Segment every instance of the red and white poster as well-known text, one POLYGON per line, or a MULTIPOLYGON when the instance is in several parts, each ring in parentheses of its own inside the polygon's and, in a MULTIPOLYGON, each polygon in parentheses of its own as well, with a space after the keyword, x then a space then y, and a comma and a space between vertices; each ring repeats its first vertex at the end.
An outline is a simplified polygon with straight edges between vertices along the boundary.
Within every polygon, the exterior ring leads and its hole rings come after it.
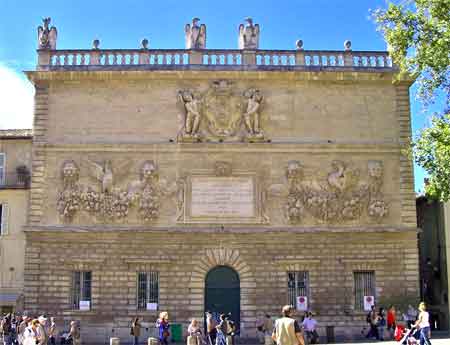
POLYGON ((308 309, 308 300, 306 296, 297 296, 297 304, 296 309, 299 311, 307 311, 308 309))
POLYGON ((374 305, 375 301, 374 296, 364 296, 364 311, 371 311, 371 307, 374 305))

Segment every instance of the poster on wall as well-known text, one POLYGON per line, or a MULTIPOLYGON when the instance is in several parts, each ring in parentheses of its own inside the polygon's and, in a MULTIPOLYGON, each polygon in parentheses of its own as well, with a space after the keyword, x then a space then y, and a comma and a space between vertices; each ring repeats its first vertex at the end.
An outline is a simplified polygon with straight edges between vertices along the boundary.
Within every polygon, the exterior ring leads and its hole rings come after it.
POLYGON ((84 311, 89 311, 90 309, 90 301, 86 301, 80 300, 79 303, 79 310, 84 311))
POLYGON ((146 309, 150 311, 153 311, 157 310, 158 306, 158 304, 156 303, 147 303, 146 308, 146 309))
POLYGON ((308 300, 306 296, 297 296, 297 304, 296 309, 299 311, 307 311, 308 309, 308 300))
POLYGON ((375 302, 374 301, 374 296, 363 296, 364 300, 364 311, 371 311, 371 309, 375 302))

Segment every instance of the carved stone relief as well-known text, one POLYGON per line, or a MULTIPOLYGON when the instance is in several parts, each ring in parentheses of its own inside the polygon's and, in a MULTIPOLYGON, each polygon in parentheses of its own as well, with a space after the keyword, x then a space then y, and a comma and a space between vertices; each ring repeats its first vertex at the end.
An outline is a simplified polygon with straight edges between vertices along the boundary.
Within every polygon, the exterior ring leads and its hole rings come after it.
POLYGON ((260 90, 252 88, 242 91, 236 90, 232 82, 225 80, 219 80, 212 83, 210 87, 205 91, 201 93, 193 89, 181 90, 178 93, 178 101, 182 116, 181 126, 178 137, 178 142, 219 141, 238 141, 259 142, 265 140, 261 119, 262 102, 264 98, 260 90))
POLYGON ((361 181, 359 169, 350 169, 344 161, 336 160, 331 163, 331 170, 327 175, 325 183, 321 181, 303 181, 303 169, 299 161, 289 161, 286 169, 287 185, 288 190, 286 206, 287 218, 291 224, 298 224, 308 215, 322 222, 329 223, 336 223, 360 219, 364 212, 375 221, 381 221, 388 213, 389 209, 382 192, 383 176, 383 166, 381 161, 368 161, 368 177, 367 182, 361 181))
POLYGON ((57 202, 57 209, 60 216, 66 221, 72 221, 77 212, 83 211, 102 220, 109 221, 119 220, 127 218, 131 209, 136 208, 138 214, 144 222, 152 222, 158 218, 162 196, 170 194, 170 190, 160 181, 157 165, 152 161, 145 161, 140 168, 139 180, 133 181, 124 189, 116 186, 115 181, 128 173, 130 165, 128 161, 117 164, 115 170, 111 161, 106 160, 100 164, 88 160, 90 176, 96 180, 98 185, 80 185, 79 180, 79 169, 73 161, 65 161, 61 170, 63 185, 63 189, 59 192, 57 202))

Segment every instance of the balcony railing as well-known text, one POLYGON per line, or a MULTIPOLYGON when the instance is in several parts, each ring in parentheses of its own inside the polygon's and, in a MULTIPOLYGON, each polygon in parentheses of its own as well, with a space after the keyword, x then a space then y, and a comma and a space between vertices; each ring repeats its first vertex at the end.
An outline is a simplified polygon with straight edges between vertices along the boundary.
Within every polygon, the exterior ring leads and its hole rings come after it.
POLYGON ((8 173, 1 176, 0 177, 0 189, 26 189, 30 187, 30 175, 28 174, 8 173))
POLYGON ((394 70, 395 68, 387 52, 373 51, 355 51, 349 50, 341 51, 303 50, 229 50, 206 49, 202 50, 164 49, 152 50, 148 49, 94 49, 90 50, 39 50, 38 70, 55 70, 140 69, 189 69, 190 65, 202 69, 255 69, 260 70, 275 69, 301 70, 332 69, 394 70))

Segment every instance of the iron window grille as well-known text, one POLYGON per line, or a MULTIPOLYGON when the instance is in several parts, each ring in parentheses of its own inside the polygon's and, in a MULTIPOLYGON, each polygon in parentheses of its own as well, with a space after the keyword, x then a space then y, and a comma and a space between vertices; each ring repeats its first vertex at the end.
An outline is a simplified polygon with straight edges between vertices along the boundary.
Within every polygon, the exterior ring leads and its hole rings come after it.
POLYGON ((292 305, 295 309, 297 304, 296 302, 298 296, 305 296, 309 298, 309 271, 291 271, 287 272, 288 280, 288 304, 292 305))
POLYGON ((73 309, 79 309, 80 305, 80 301, 89 301, 91 304, 91 295, 92 271, 74 271, 72 279, 72 305, 73 309))
POLYGON ((354 279, 355 309, 358 310, 364 310, 364 296, 375 296, 376 291, 375 282, 375 271, 355 271, 354 274, 354 279))
POLYGON ((153 272, 139 272, 137 275, 137 305, 138 309, 143 310, 147 310, 147 303, 156 303, 159 307, 159 272, 151 271, 153 272))

